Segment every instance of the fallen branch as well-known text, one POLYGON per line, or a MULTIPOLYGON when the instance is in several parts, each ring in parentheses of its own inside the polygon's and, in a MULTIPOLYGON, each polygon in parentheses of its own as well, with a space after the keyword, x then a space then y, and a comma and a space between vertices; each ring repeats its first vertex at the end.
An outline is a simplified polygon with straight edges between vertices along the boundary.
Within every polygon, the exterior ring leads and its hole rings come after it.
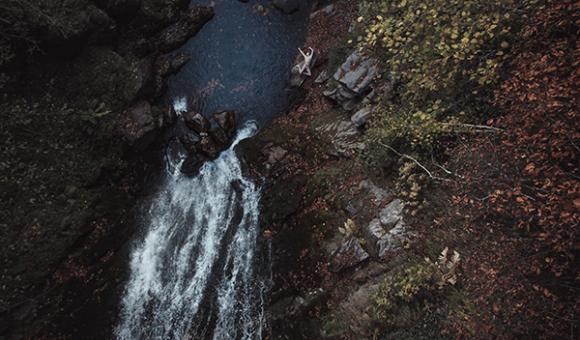
POLYGON ((469 129, 478 130, 480 130, 477 132, 504 132, 504 130, 502 129, 489 126, 485 125, 478 125, 463 123, 444 123, 443 125, 447 127, 461 127, 469 129))
POLYGON ((430 178, 432 179, 444 181, 449 181, 449 179, 447 179, 435 176, 423 165, 416 159, 406 154, 401 153, 395 149, 388 145, 381 142, 377 142, 382 146, 383 146, 387 148, 399 156, 410 160, 412 161, 427 173, 430 178))
POLYGON ((464 177, 447 169, 441 165, 436 162, 433 156, 433 153, 431 153, 431 160, 432 164, 444 171, 446 174, 455 176, 461 179, 464 179, 464 177))

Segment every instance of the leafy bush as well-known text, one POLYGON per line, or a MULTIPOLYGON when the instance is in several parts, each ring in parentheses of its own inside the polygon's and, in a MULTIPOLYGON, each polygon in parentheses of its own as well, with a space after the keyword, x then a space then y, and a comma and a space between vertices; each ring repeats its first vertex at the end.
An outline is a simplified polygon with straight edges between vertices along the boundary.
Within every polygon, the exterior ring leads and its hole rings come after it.
POLYGON ((413 216, 423 207, 424 199, 423 195, 425 190, 429 183, 429 178, 423 171, 419 169, 416 163, 409 161, 405 161, 399 169, 399 177, 397 183, 397 191, 401 197, 406 202, 405 205, 408 210, 413 216))
POLYGON ((388 323, 392 313, 396 313, 402 305, 422 305, 425 300, 434 299, 441 295, 442 288, 455 285, 457 281, 457 275, 456 271, 460 262, 460 255, 455 250, 452 254, 446 247, 441 253, 438 259, 434 262, 427 258, 424 262, 413 264, 402 272, 392 277, 388 278, 381 283, 373 299, 374 304, 373 308, 375 319, 388 323))
POLYGON ((419 150, 429 150, 435 139, 449 131, 458 118, 477 111, 472 102, 473 95, 484 91, 486 87, 498 81, 498 72, 506 59, 510 46, 509 40, 513 22, 512 17, 526 7, 539 2, 534 0, 516 2, 499 0, 436 0, 427 2, 419 0, 404 0, 390 1, 382 0, 372 6, 362 6, 359 22, 364 25, 364 33, 359 37, 358 46, 360 50, 379 56, 400 84, 397 103, 382 102, 378 111, 378 119, 374 120, 370 135, 371 140, 380 140, 389 144, 399 141, 419 150))

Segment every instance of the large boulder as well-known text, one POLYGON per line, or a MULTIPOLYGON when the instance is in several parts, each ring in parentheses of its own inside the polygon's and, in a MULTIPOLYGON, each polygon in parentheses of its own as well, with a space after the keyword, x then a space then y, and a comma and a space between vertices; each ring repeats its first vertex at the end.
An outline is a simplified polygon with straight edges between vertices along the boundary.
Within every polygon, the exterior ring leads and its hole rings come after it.
POLYGON ((335 73, 333 77, 347 88, 357 94, 365 93, 369 88, 376 75, 378 74, 378 60, 365 56, 358 51, 351 54, 335 73))
POLYGON ((403 219, 403 215, 404 203, 399 199, 395 199, 381 210, 378 218, 373 219, 363 231, 365 239, 365 247, 369 253, 375 257, 381 258, 385 256, 388 252, 396 250, 400 245, 402 241, 408 238, 408 230, 403 219))
POLYGON ((51 20, 27 18, 32 25, 35 33, 35 41, 43 48, 58 48, 61 53, 66 49, 70 49, 71 53, 81 48, 82 42, 88 40, 101 39, 104 33, 108 36, 115 24, 114 20, 104 11, 87 0, 77 0, 75 1, 43 1, 38 16, 45 16, 51 20))
POLYGON ((372 91, 372 84, 379 71, 377 59, 368 57, 355 50, 347 59, 336 71, 333 76, 334 82, 334 86, 324 91, 324 95, 334 100, 346 110, 351 110, 355 108, 357 104, 361 102, 368 93, 372 91))
POLYGON ((347 330, 358 335, 363 339, 371 338, 371 333, 373 321, 372 310, 368 307, 373 305, 373 296, 379 291, 380 284, 372 281, 359 287, 348 295, 338 306, 335 317, 341 326, 335 331, 339 334, 323 334, 327 336, 333 336, 339 338, 340 331, 346 332, 347 330))
POLYGON ((178 48, 184 44, 193 36, 199 32, 204 25, 213 17, 214 12, 212 7, 197 6, 188 9, 177 22, 164 29, 154 37, 152 39, 151 48, 161 52, 169 52, 178 48))

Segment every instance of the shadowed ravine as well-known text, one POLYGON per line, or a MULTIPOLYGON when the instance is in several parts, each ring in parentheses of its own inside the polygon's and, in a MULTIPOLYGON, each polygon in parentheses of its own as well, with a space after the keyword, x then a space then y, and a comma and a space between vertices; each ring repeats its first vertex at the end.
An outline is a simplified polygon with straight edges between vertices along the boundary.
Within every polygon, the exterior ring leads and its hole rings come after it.
MULTIPOLYGON (((150 204, 147 215, 142 217, 142 235, 137 238, 129 261, 130 275, 121 304, 121 314, 114 333, 118 339, 262 339, 265 335, 264 299, 270 282, 270 261, 259 241, 259 209, 260 191, 252 181, 244 177, 239 159, 234 150, 238 142, 257 133, 257 121, 261 126, 277 115, 285 113, 289 102, 286 87, 292 61, 304 35, 308 1, 304 1, 301 11, 288 16, 274 9, 268 1, 253 3, 220 0, 211 3, 216 16, 181 49, 192 56, 192 60, 170 81, 167 100, 173 104, 177 113, 193 110, 208 116, 221 109, 236 110, 239 130, 230 147, 216 159, 204 164, 199 175, 193 178, 183 175, 180 170, 185 155, 169 155, 166 160, 167 168, 160 191, 150 204)), ((209 1, 196 1, 191 4, 207 4, 209 1)))
POLYGON ((186 338, 201 339, 205 338, 222 339, 261 339, 264 324, 263 299, 268 279, 256 268, 259 263, 257 241, 260 191, 253 182, 243 176, 241 166, 234 149, 240 141, 253 135, 257 129, 256 124, 248 123, 240 130, 231 147, 220 155, 215 161, 206 163, 197 177, 189 179, 179 172, 178 160, 168 160, 167 172, 164 186, 152 203, 147 218, 150 222, 144 240, 134 249, 130 262, 131 277, 123 300, 121 321, 115 330, 118 339, 181 339, 186 338))

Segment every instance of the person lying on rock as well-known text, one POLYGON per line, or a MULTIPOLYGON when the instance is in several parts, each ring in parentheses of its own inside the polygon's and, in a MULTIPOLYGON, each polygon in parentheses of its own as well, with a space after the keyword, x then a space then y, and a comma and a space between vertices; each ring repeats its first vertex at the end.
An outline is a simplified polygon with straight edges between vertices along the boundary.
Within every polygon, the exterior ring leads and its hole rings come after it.
POLYGON ((301 55, 303 56, 304 60, 297 65, 296 66, 297 69, 300 75, 304 74, 307 76, 312 76, 310 68, 314 54, 314 51, 312 47, 309 47, 307 52, 305 54, 299 47, 298 49, 301 55))

